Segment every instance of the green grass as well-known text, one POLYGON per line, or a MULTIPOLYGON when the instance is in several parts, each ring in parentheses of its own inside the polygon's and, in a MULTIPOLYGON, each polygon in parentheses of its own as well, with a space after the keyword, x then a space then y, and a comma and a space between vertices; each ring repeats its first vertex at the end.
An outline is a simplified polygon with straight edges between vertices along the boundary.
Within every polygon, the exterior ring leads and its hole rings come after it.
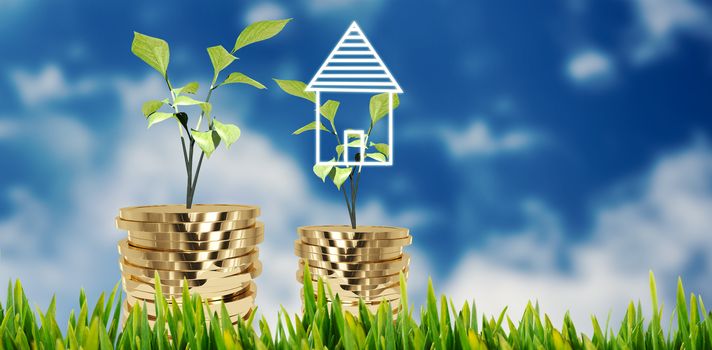
MULTIPOLYGON (((0 303, 0 349, 186 349, 411 349, 712 349, 712 313, 708 313, 700 297, 691 294, 688 303, 682 284, 679 280, 676 304, 667 332, 663 330, 662 308, 658 303, 654 278, 651 272, 650 281, 652 320, 644 320, 640 304, 631 303, 618 330, 602 325, 592 316, 593 334, 580 334, 567 314, 560 329, 556 329, 549 318, 529 303, 517 325, 508 317, 505 310, 495 318, 478 315, 476 307, 467 303, 458 309, 444 297, 437 299, 430 284, 426 305, 420 309, 420 324, 413 319, 413 308, 400 309, 394 322, 388 305, 382 305, 376 314, 370 313, 363 304, 358 315, 344 314, 337 302, 330 308, 325 300, 328 292, 321 283, 314 299, 308 299, 302 315, 291 315, 283 308, 275 328, 271 329, 264 318, 253 328, 253 318, 233 326, 224 307, 221 313, 206 314, 199 295, 190 296, 185 288, 183 306, 171 305, 158 293, 156 327, 150 328, 146 315, 138 305, 134 307, 122 331, 120 321, 122 297, 117 285, 107 298, 103 293, 90 311, 84 292, 79 292, 80 313, 70 313, 65 334, 61 331, 56 319, 54 298, 46 312, 33 312, 19 281, 9 286, 6 304, 0 303)), ((405 284, 401 276, 403 305, 408 305, 405 284)), ((311 283, 305 283, 305 295, 314 295, 311 283)), ((311 278, 306 270, 305 281, 311 278)))

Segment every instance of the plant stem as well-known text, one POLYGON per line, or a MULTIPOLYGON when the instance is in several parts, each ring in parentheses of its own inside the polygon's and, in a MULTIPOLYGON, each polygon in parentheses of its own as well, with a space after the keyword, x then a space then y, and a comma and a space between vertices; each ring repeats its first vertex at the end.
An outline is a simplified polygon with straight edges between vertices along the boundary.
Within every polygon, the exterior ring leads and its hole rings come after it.
MULTIPOLYGON (((353 202, 354 193, 353 190, 354 189, 352 181, 350 179, 352 192, 351 196, 347 195, 345 187, 342 187, 342 192, 344 196, 344 199, 346 203, 350 221, 352 228, 356 229, 356 215, 355 210, 356 209, 352 208, 351 202, 353 202), (349 197, 352 197, 350 202, 349 197)), ((342 145, 341 141, 336 130, 335 124, 331 120, 332 133, 335 137, 338 145, 342 145)), ((339 161, 340 157, 341 156, 337 155, 336 161, 339 161)), ((319 126, 316 127, 319 128, 319 126)))
MULTIPOLYGON (((205 113, 202 110, 198 120, 195 130, 199 130, 205 113)), ((208 103, 211 97, 213 90, 217 88, 212 86, 210 88, 207 96, 205 102, 208 103)))
POLYGON ((201 153, 199 160, 193 180, 192 186, 189 193, 189 197, 191 205, 192 205, 192 203, 195 192, 197 186, 197 182, 200 171, 204 157, 204 153, 201 153))
MULTIPOLYGON (((352 228, 356 229, 356 212, 358 193, 361 175, 361 167, 358 167, 358 172, 354 178, 353 171, 349 178, 350 182, 352 191, 351 196, 351 203, 349 207, 352 224, 352 228)), ((364 142, 367 142, 373 129, 373 122, 370 125, 364 142)), ((361 153, 360 157, 364 158, 366 155, 361 153)), ((346 144, 344 147, 348 147, 346 144)))
POLYGON ((353 214, 345 187, 342 187, 342 191, 346 203, 349 216, 352 228, 354 228, 356 227, 356 223, 355 218, 353 214))
POLYGON ((356 229, 356 208, 355 206, 356 202, 356 198, 357 192, 354 186, 354 182, 353 171, 352 172, 349 176, 349 181, 351 189, 351 210, 352 216, 351 214, 352 222, 352 228, 356 229))
POLYGON ((189 149, 188 171, 187 178, 186 209, 191 209, 193 200, 193 192, 192 184, 193 180, 192 177, 193 163, 194 147, 195 143, 194 139, 191 139, 189 149))
MULTIPOLYGON (((185 139, 183 135, 183 130, 179 121, 178 125, 180 137, 187 177, 186 188, 186 208, 189 209, 192 207, 193 193, 192 185, 192 162, 194 150, 194 145, 195 141, 190 133, 187 134, 190 141, 189 152, 186 151, 185 139)), ((170 96, 173 102, 172 106, 176 114, 180 112, 175 103, 176 96, 173 90, 167 74, 165 75, 165 81, 170 93, 170 96)))
MULTIPOLYGON (((354 190, 353 200, 352 205, 352 209, 354 213, 354 221, 355 223, 356 212, 357 198, 359 187, 361 174, 361 170, 360 167, 358 173, 356 176, 354 190)), ((354 227, 355 229, 355 224, 354 227)))
MULTIPOLYGON (((189 184, 188 183, 187 203, 186 205, 189 210, 191 208, 195 192, 197 185, 197 181, 202 165, 205 153, 201 151, 199 161, 195 170, 195 176, 191 179, 191 173, 188 178, 189 184)), ((191 143, 190 165, 191 171, 193 166, 193 147, 195 142, 192 138, 191 143)), ((196 131, 200 128, 205 112, 203 111, 200 115, 198 122, 196 126, 196 131)), ((213 91, 216 87, 211 86, 205 101, 207 103, 209 102, 213 91)), ((211 128, 212 124, 210 116, 208 114, 208 127, 211 128)))
POLYGON ((185 141, 183 136, 181 136, 181 142, 184 159, 187 175, 188 173, 188 179, 186 187, 186 207, 190 208, 189 204, 190 200, 188 196, 190 191, 190 170, 191 168, 185 144, 185 141))

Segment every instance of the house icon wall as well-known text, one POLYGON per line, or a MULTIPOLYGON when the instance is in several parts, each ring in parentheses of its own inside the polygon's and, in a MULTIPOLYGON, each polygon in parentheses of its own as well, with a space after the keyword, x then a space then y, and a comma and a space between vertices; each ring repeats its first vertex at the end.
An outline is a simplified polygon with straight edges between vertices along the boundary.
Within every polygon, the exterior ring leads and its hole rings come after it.
MULTIPOLYGON (((357 23, 353 21, 310 82, 305 90, 315 92, 315 126, 320 124, 320 92, 368 93, 374 94, 383 93, 388 93, 389 98, 388 121, 388 134, 389 156, 386 162, 368 160, 363 157, 358 161, 351 161, 348 157, 348 146, 344 146, 344 155, 341 161, 322 161, 320 149, 321 141, 321 130, 316 127, 316 165, 364 166, 389 166, 393 164, 393 94, 404 93, 357 23)), ((349 145, 349 135, 356 135, 360 141, 358 148, 363 156, 367 141, 362 130, 346 129, 343 136, 344 145, 349 145)))

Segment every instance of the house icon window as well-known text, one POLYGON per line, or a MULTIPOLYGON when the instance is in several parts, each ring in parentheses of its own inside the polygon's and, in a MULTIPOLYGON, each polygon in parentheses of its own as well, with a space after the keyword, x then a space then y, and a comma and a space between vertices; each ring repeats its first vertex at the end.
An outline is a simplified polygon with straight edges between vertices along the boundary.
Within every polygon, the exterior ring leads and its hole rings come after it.
POLYGON ((359 154, 363 155, 368 142, 364 130, 346 129, 343 134, 344 144, 344 155, 343 160, 333 161, 321 161, 321 130, 316 127, 316 157, 315 164, 320 165, 347 166, 393 166, 393 106, 394 94, 404 93, 357 23, 353 22, 349 27, 305 89, 315 93, 315 125, 319 125, 320 121, 321 92, 352 93, 388 93, 388 159, 384 161, 370 160, 363 156, 358 159, 352 160, 348 157, 350 147, 359 149, 359 154))

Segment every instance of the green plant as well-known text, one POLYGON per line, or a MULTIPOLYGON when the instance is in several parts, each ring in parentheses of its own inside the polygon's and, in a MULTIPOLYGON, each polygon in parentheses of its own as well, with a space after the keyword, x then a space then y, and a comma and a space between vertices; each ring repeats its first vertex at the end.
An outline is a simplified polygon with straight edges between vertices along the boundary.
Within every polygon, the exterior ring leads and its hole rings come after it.
MULTIPOLYGON (((315 164, 312 171, 324 182, 328 176, 338 190, 342 192, 347 208, 352 228, 357 228, 357 218, 356 211, 358 194, 362 170, 360 165, 355 171, 353 167, 346 166, 326 165, 315 164), (348 179, 349 186, 343 186, 348 179)), ((358 153, 354 156, 357 161, 363 157, 382 162, 388 161, 389 156, 389 145, 385 143, 377 143, 370 140, 370 136, 376 124, 389 113, 388 104, 388 92, 371 96, 369 104, 370 119, 368 129, 365 135, 365 155, 358 153)), ((320 114, 328 123, 329 127, 326 127, 321 120, 318 125, 319 129, 335 136, 337 143, 334 152, 334 156, 329 162, 340 161, 344 153, 344 147, 357 147, 360 140, 349 141, 348 145, 344 145, 336 128, 335 119, 340 103, 335 100, 327 100, 320 108, 320 114)), ((305 91, 307 85, 303 82, 294 80, 284 80, 274 79, 280 88, 289 94, 315 103, 316 99, 314 92, 305 91)), ((316 121, 313 121, 293 132, 294 136, 317 128, 316 121)), ((399 106, 399 99, 397 94, 393 94, 393 110, 399 106)))
MULTIPOLYGON (((118 284, 106 300, 103 293, 92 310, 84 294, 80 293, 80 313, 70 313, 66 334, 62 333, 56 320, 54 298, 46 313, 32 310, 19 281, 8 287, 7 301, 0 305, 0 349, 260 349, 473 349, 580 349, 584 350, 601 349, 712 349, 712 312, 708 312, 699 296, 690 293, 689 305, 682 284, 678 281, 677 301, 667 333, 663 328, 662 307, 658 303, 654 275, 650 273, 650 289, 652 300, 652 319, 646 323, 640 304, 630 304, 617 332, 607 324, 602 328, 598 320, 592 316, 593 333, 589 335, 579 333, 567 313, 560 330, 556 328, 547 315, 542 315, 538 305, 528 304, 518 324, 514 324, 504 309, 496 318, 479 315, 474 304, 465 303, 459 310, 444 296, 438 299, 429 283, 426 305, 420 308, 419 322, 415 320, 413 307, 401 307, 394 321, 388 305, 383 304, 374 315, 362 304, 357 315, 342 312, 338 301, 330 307, 325 298, 330 291, 321 283, 313 291, 308 270, 305 270, 305 295, 317 295, 317 298, 306 298, 302 316, 292 315, 282 308, 274 331, 263 317, 257 324, 258 331, 253 326, 255 312, 248 320, 232 326, 224 309, 219 313, 207 314, 198 294, 190 296, 185 287, 181 305, 169 305, 163 297, 157 279, 157 322, 150 328, 146 314, 138 304, 131 310, 125 326, 120 331, 119 316, 122 302, 121 293, 117 293, 118 284)), ((402 305, 408 305, 405 282, 401 281, 402 305)))
POLYGON ((175 119, 178 127, 187 177, 186 194, 186 208, 191 208, 204 156, 209 158, 222 140, 228 148, 240 137, 241 131, 236 125, 221 122, 211 115, 212 107, 210 100, 214 90, 222 86, 232 84, 246 84, 263 90, 265 86, 244 74, 239 72, 230 73, 222 82, 218 83, 219 74, 237 59, 234 55, 238 50, 248 45, 271 38, 281 31, 290 19, 255 22, 244 29, 239 35, 232 50, 228 52, 222 45, 212 46, 207 49, 214 73, 205 99, 201 101, 188 96, 198 94, 199 84, 195 81, 177 88, 172 85, 168 72, 170 52, 168 43, 161 39, 134 32, 131 50, 134 54, 162 75, 168 88, 170 96, 162 100, 149 100, 143 104, 142 111, 147 120, 149 129, 154 124, 170 119, 175 119), (190 128, 188 114, 178 109, 184 106, 200 107, 199 117, 194 128, 190 128), (194 150, 196 143, 201 151, 197 164, 194 164, 194 150), (207 130, 201 131, 203 118, 207 120, 207 130), (165 106, 173 110, 169 112, 160 110, 165 106), (184 131, 188 139, 187 146, 184 131))

